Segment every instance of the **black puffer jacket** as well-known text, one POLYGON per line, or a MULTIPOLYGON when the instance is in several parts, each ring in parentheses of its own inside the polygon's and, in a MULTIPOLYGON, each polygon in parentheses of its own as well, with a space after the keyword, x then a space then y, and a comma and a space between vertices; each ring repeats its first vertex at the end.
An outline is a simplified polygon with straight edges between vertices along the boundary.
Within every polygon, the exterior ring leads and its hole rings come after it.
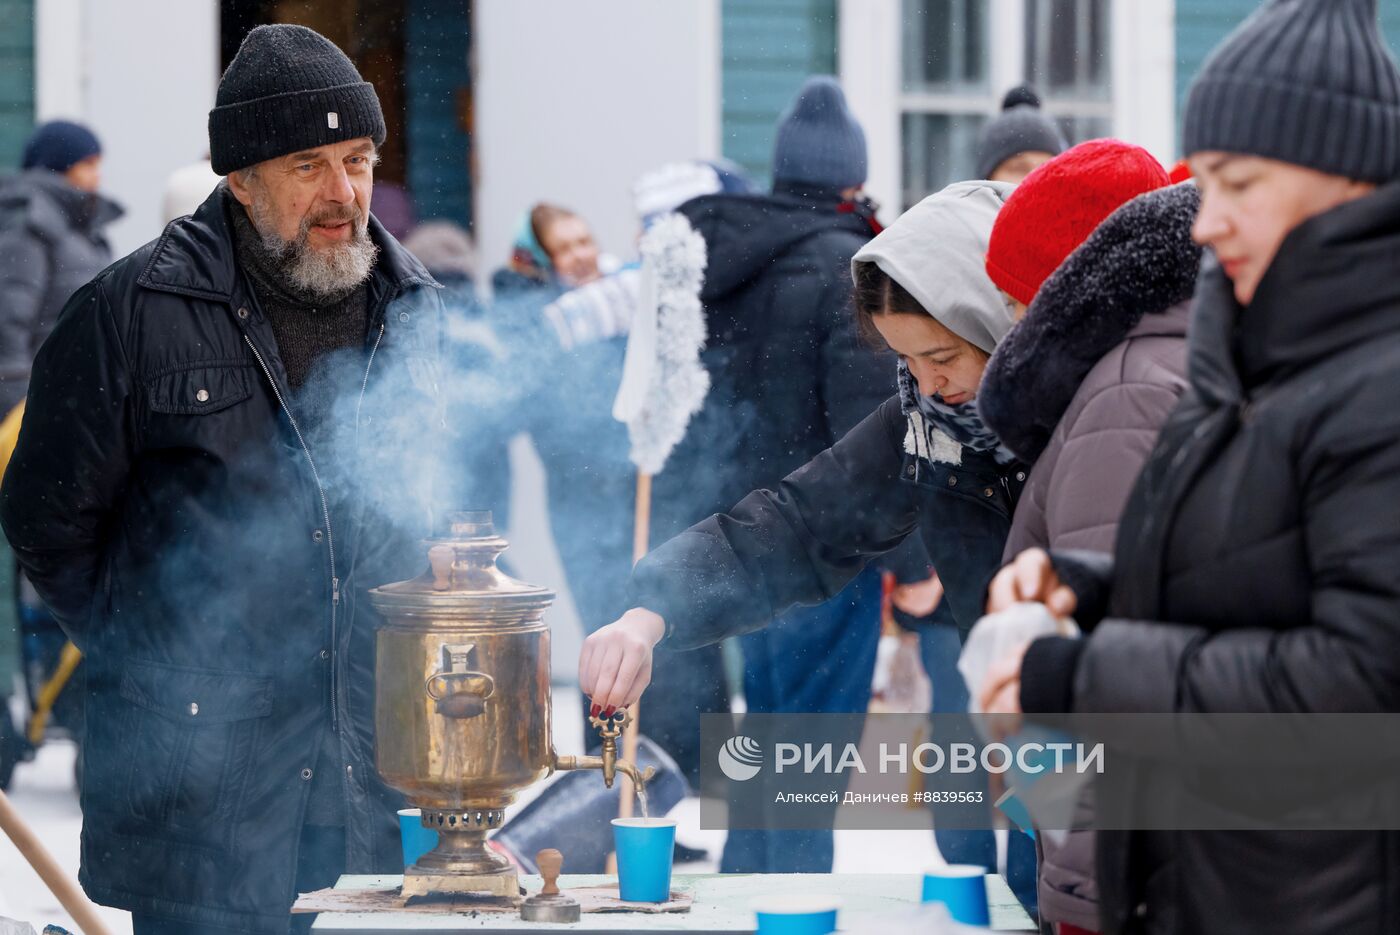
MULTIPOLYGON (((1022 702, 1027 712, 1400 712, 1400 409, 1395 403, 1400 362, 1400 184, 1306 222, 1288 236, 1246 310, 1234 302, 1230 283, 1212 260, 1201 276, 1190 337, 1189 391, 1165 426, 1126 509, 1112 565, 1056 557, 1081 598, 1080 623, 1093 624, 1107 601, 1107 615, 1082 642, 1046 638, 1033 644, 1023 665, 1022 702)), ((1100 832, 1097 864, 1104 931, 1231 935, 1336 932, 1380 935, 1400 930, 1400 835, 1395 832, 1100 832)), ((1133 788, 1144 797, 1180 795, 1144 769, 1133 788)))
POLYGON ((298 839, 318 748, 337 741, 347 808, 347 862, 352 871, 393 872, 402 868, 392 793, 379 783, 374 762, 374 614, 365 589, 420 573, 431 498, 432 443, 444 427, 439 408, 441 303, 428 273, 372 219, 370 231, 381 251, 369 287, 369 332, 364 345, 330 368, 343 392, 309 418, 310 382, 294 400, 268 323, 234 260, 227 203, 218 189, 193 216, 172 221, 160 238, 113 265, 74 295, 38 356, 21 435, 0 492, 0 519, 22 566, 86 657, 88 671, 81 881, 95 901, 135 911, 253 931, 285 932, 297 862, 298 839))
POLYGON ((111 249, 102 231, 124 213, 112 200, 74 188, 59 174, 39 167, 0 180, 0 413, 7 412, 25 396, 33 356, 53 326, 69 297, 111 261, 111 249))
POLYGON ((701 359, 713 382, 702 411, 693 418, 684 437, 655 481, 651 541, 663 542, 705 517, 729 508, 754 489, 772 485, 820 453, 878 407, 888 394, 895 361, 860 344, 850 308, 852 255, 878 231, 864 206, 842 201, 836 193, 794 191, 775 195, 711 195, 690 201, 680 209, 705 239, 709 256, 702 293, 709 336, 701 359))

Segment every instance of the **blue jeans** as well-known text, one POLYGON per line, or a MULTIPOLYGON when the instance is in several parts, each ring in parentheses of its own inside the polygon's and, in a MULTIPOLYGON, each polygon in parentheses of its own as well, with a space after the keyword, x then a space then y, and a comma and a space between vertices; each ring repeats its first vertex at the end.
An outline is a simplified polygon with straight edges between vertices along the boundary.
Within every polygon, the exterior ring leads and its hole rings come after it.
MULTIPOLYGON (((969 692, 956 664, 961 650, 961 639, 955 625, 949 621, 934 624, 920 629, 920 646, 924 664, 933 686, 933 714, 956 714, 968 711, 969 692)), ((939 829, 935 812, 935 839, 940 853, 949 864, 978 864, 994 872, 997 868, 995 834, 988 830, 939 829)), ((1006 878, 1009 886, 1027 912, 1035 919, 1038 899, 1035 842, 1030 836, 1013 827, 1009 833, 1006 878)))
MULTIPOLYGON (((866 713, 880 636, 880 574, 869 566, 836 597, 821 605, 793 609, 763 629, 741 637, 747 710, 754 713, 866 713)), ((730 830, 719 868, 724 873, 830 873, 833 861, 833 832, 829 830, 730 830)))

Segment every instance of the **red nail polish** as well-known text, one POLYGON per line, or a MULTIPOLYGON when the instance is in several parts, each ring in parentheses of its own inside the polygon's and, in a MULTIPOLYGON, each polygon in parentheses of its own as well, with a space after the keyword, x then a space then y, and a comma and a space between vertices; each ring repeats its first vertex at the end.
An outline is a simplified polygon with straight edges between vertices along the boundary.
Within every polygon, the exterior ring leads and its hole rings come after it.
POLYGON ((606 719, 613 717, 615 710, 615 706, 610 706, 603 712, 603 717, 606 719))
POLYGON ((600 705, 596 704, 592 704, 590 711, 590 717, 597 718, 602 710, 600 705))

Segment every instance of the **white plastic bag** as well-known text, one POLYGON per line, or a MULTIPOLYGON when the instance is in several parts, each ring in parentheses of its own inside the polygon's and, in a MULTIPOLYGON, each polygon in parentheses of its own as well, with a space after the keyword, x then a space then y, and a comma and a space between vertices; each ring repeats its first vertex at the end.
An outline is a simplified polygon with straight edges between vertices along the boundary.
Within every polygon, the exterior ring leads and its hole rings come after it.
POLYGON ((901 632, 882 636, 878 648, 876 665, 872 686, 872 709, 885 713, 903 713, 924 714, 930 710, 932 697, 932 685, 923 667, 917 634, 901 632))
POLYGON ((990 666, 1008 654, 1022 642, 1050 635, 1079 636, 1081 630, 1073 620, 1055 618, 1042 603, 1024 601, 997 613, 980 618, 970 632, 959 657, 958 666, 969 691, 969 713, 981 714, 980 699, 990 666))

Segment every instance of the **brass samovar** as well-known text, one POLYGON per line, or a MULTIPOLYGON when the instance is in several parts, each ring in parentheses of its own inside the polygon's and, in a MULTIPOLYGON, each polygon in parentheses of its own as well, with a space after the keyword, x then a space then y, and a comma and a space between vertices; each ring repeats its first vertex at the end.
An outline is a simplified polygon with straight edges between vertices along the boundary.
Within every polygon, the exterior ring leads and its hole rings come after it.
POLYGON ((624 716, 594 723, 604 735, 601 757, 557 756, 552 746, 551 723, 550 634, 542 616, 556 597, 552 591, 509 578, 495 564, 509 544, 495 533, 490 512, 450 514, 450 535, 426 541, 428 570, 420 577, 370 590, 370 600, 386 621, 377 634, 376 683, 376 764, 383 779, 421 809, 423 824, 439 833, 439 845, 405 870, 404 897, 474 892, 516 900, 520 892, 515 868, 485 845, 487 834, 503 825, 505 810, 518 792, 557 770, 600 769, 609 788, 620 770, 640 789, 652 774, 616 757, 616 742, 624 716))

